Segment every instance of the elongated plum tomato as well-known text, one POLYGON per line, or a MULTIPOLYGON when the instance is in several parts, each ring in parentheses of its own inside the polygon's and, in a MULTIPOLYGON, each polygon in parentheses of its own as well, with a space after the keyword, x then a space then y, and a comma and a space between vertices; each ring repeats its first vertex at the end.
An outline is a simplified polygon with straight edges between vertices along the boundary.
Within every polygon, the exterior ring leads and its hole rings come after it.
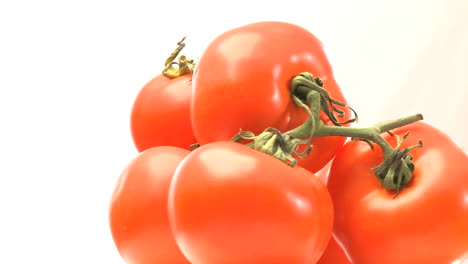
MULTIPOLYGON (((419 139, 423 140, 424 147, 411 150, 415 167, 412 181, 394 198, 394 193, 386 190, 370 170, 383 161, 383 154, 377 146, 374 153, 365 142, 349 141, 337 155, 332 164, 327 183, 335 206, 334 234, 351 258, 352 263, 367 264, 420 264, 454 264, 468 250, 468 157, 449 137, 439 130, 423 122, 419 122, 391 131, 400 137, 409 130, 411 132, 403 144, 403 148, 417 144, 419 139)), ((385 134, 384 138, 393 146, 396 146, 396 139, 385 134)))
POLYGON ((174 172, 181 161, 190 151, 170 146, 151 148, 142 152, 129 164, 120 177, 113 193, 110 210, 110 227, 115 244, 122 258, 128 263, 148 264, 165 263, 189 264, 176 244, 170 228, 167 211, 167 204, 169 188, 174 172))
MULTIPOLYGON (((291 99, 290 84, 293 77, 303 72, 309 72, 323 80, 324 87, 333 98, 345 102, 343 95, 333 75, 332 70, 320 41, 312 34, 299 26, 282 22, 261 22, 250 24, 227 31, 215 38, 204 51, 198 62, 193 81, 193 97, 191 106, 192 124, 196 138, 201 145, 215 141, 228 140, 242 129, 258 134, 268 127, 273 127, 283 132, 297 126, 306 120, 307 116, 303 109, 298 108, 291 99)), ((314 150, 309 158, 301 161, 300 166, 315 172, 322 168, 334 155, 337 149, 344 144, 345 139, 340 137, 313 138, 314 150)), ((349 109, 343 109, 349 118, 349 109)))
POLYGON ((298 166, 293 168, 275 158, 238 143, 230 142, 214 142, 200 147, 187 156, 177 169, 172 182, 169 197, 169 214, 171 226, 176 240, 183 253, 192 264, 257 264, 261 263, 276 264, 307 264, 316 262, 324 250, 331 235, 333 217, 331 200, 324 184, 312 173, 298 166))
POLYGON ((172 79, 168 78, 162 75, 158 75, 150 81, 141 89, 134 102, 131 114, 131 130, 134 143, 138 151, 142 151, 152 147, 161 146, 174 146, 188 149, 190 145, 196 143, 191 124, 190 117, 190 103, 192 90, 192 86, 191 82, 192 74, 188 74, 172 79))

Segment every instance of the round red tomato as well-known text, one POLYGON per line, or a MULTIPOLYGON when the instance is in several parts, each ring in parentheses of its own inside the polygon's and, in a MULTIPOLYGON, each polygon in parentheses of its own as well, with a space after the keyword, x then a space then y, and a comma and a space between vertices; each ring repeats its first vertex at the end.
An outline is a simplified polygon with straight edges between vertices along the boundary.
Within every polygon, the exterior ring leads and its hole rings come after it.
POLYGON ((185 258, 176 244, 170 228, 167 211, 167 206, 169 187, 175 170, 183 158, 191 152, 180 148, 172 147, 155 147, 142 152, 129 164, 120 177, 113 193, 110 210, 110 227, 115 244, 122 258, 128 263, 148 264, 161 263, 189 263, 185 258))
POLYGON ((273 157, 234 142, 215 142, 200 147, 187 156, 178 168, 174 176, 169 195, 169 216, 175 238, 183 253, 192 264, 257 264, 262 263, 277 264, 315 263, 323 252, 331 235, 333 212, 331 200, 324 184, 312 173, 300 167, 291 167, 273 157))
MULTIPOLYGON (((230 140, 240 129, 258 134, 268 127, 273 127, 283 132, 292 129, 306 120, 307 114, 291 101, 290 82, 295 76, 303 72, 309 72, 323 80, 324 86, 333 98, 342 101, 346 101, 333 76, 332 70, 319 39, 306 30, 296 25, 282 22, 259 22, 232 29, 218 36, 208 45, 198 62, 193 81, 193 95, 191 107, 192 124, 196 138, 201 145, 215 141, 230 140)), ((338 147, 342 146, 346 139, 338 137, 313 138, 314 150, 310 158, 301 162, 301 166, 315 172, 324 166, 334 155, 338 147)), ((349 111, 344 109, 349 117, 349 111)))
POLYGON ((132 108, 131 117, 131 130, 134 143, 138 151, 142 151, 152 147, 161 146, 174 146, 187 149, 196 142, 192 129, 190 117, 190 103, 192 90, 191 79, 193 74, 188 74, 172 79, 168 78, 162 75, 158 75, 144 86, 137 96, 132 108))
MULTIPOLYGON (((346 144, 334 159, 327 182, 335 207, 334 234, 344 247, 353 263, 366 264, 412 264, 416 263, 433 264, 451 264, 465 252, 468 248, 468 157, 447 135, 424 122, 419 122, 391 131, 400 136, 410 130, 408 138, 404 141, 402 148, 417 145, 419 139, 423 139, 424 147, 411 150, 415 168, 412 181, 394 197, 394 191, 385 190, 379 180, 369 171, 383 161, 383 155, 379 147, 373 152, 366 143, 352 141, 346 144)), ((392 146, 396 146, 396 139, 386 134, 383 136, 392 146)))

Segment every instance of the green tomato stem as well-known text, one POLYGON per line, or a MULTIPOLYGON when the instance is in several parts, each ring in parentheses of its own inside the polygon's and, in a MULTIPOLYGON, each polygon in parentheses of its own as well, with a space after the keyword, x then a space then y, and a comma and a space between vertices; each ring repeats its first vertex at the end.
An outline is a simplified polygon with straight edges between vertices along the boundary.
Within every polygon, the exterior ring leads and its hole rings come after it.
POLYGON ((294 103, 308 113, 308 119, 301 125, 289 131, 282 133, 273 128, 268 128, 257 136, 250 132, 243 131, 233 137, 232 141, 241 142, 249 139, 247 146, 275 157, 291 166, 295 166, 297 162, 296 157, 303 158, 307 157, 311 150, 310 141, 315 137, 336 136, 349 137, 353 140, 360 140, 368 143, 370 147, 374 150, 373 142, 383 150, 384 160, 378 167, 372 169, 377 178, 381 181, 385 189, 395 191, 397 195, 399 190, 411 181, 414 167, 410 150, 417 147, 422 147, 422 141, 417 145, 404 149, 400 149, 406 135, 402 139, 398 138, 398 145, 394 148, 380 135, 385 132, 392 134, 391 130, 416 122, 423 119, 422 113, 379 123, 369 127, 360 128, 343 126, 343 125, 358 121, 356 112, 344 103, 331 98, 329 93, 324 89, 322 80, 309 73, 302 73, 293 78, 291 85, 291 93, 294 103), (344 118, 344 112, 335 106, 348 107, 354 114, 355 118, 341 122, 337 118, 344 118), (322 110, 329 118, 333 125, 325 125, 319 117, 322 110), (297 153, 297 146, 307 144, 306 150, 301 153, 297 153))
POLYGON ((357 139, 363 139, 368 140, 375 143, 380 146, 385 154, 390 152, 391 146, 379 135, 382 133, 387 132, 393 129, 407 125, 418 121, 423 120, 422 114, 416 114, 409 116, 405 117, 380 123, 372 126, 363 128, 349 127, 341 127, 321 125, 316 128, 314 135, 314 137, 333 136, 340 136, 349 137, 357 139))
POLYGON ((375 143, 382 149, 384 156, 384 161, 378 166, 372 169, 375 175, 382 183, 384 188, 388 190, 395 191, 395 196, 399 193, 400 189, 409 183, 412 179, 414 168, 414 164, 412 161, 412 156, 409 151, 417 147, 422 147, 422 141, 417 145, 401 150, 400 148, 408 133, 401 139, 398 138, 398 144, 396 148, 392 148, 389 143, 382 138, 381 133, 388 132, 393 135, 390 130, 416 122, 423 119, 421 113, 377 124, 373 126, 364 128, 342 127, 335 127, 323 125, 317 126, 313 137, 330 136, 341 136, 350 137, 354 140, 362 140, 368 143, 373 150, 371 142, 375 143))
MULTIPOLYGON (((382 183, 385 189, 390 190, 395 190, 397 195, 399 190, 411 181, 414 167, 410 150, 417 147, 422 147, 422 141, 417 145, 401 150, 401 145, 406 136, 402 140, 398 139, 398 147, 392 148, 389 143, 382 138, 381 134, 385 132, 389 132, 393 129, 413 123, 423 119, 422 114, 417 114, 389 121, 379 123, 373 126, 363 128, 349 127, 344 127, 341 125, 356 121, 357 117, 344 122, 338 122, 333 112, 342 113, 334 105, 349 107, 343 103, 330 98, 329 94, 322 87, 322 82, 318 79, 307 73, 302 73, 294 78, 292 82, 292 87, 293 98, 302 98, 295 101, 298 106, 304 108, 304 100, 309 107, 309 113, 312 117, 299 127, 285 133, 285 135, 303 139, 308 137, 312 131, 312 137, 337 136, 349 137, 354 140, 361 140, 368 143, 373 150, 373 143, 377 144, 382 150, 384 154, 384 160, 380 165, 373 169, 376 176, 382 183), (331 120, 334 126, 325 125, 319 118, 319 109, 322 110, 331 120), (314 124, 309 124, 314 120, 314 124)), ((355 114, 355 111, 350 108, 355 114)))
POLYGON ((297 97, 302 101, 307 104, 314 110, 314 114, 321 110, 328 116, 331 121, 335 126, 339 126, 358 121, 358 117, 354 109, 348 106, 344 103, 339 101, 332 98, 328 92, 323 87, 323 83, 321 79, 312 75, 312 74, 306 72, 298 75, 293 78, 291 82, 291 93, 297 97), (347 120, 343 122, 338 121, 337 117, 344 118, 344 111, 340 110, 336 106, 346 107, 352 111, 355 117, 355 118, 347 120), (319 93, 319 96, 315 96, 314 92, 319 93), (334 116, 337 112, 338 116, 334 116), (312 96, 315 98, 308 98, 312 96))

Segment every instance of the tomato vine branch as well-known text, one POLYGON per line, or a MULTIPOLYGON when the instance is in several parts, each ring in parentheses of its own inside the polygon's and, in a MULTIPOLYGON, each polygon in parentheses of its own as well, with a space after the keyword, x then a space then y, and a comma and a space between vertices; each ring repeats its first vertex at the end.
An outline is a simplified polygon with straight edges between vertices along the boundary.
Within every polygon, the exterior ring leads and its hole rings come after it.
POLYGON ((387 190, 395 191, 395 195, 407 184, 411 181, 414 168, 410 151, 415 148, 422 147, 422 141, 417 145, 401 149, 402 144, 408 134, 401 138, 397 138, 398 144, 394 149, 380 134, 387 132, 392 135, 391 130, 416 122, 423 119, 422 113, 379 123, 369 127, 347 127, 343 125, 357 121, 357 114, 353 109, 345 104, 330 97, 329 93, 323 88, 323 81, 309 73, 302 73, 295 77, 291 83, 292 98, 296 105, 307 111, 309 118, 301 125, 289 131, 282 133, 273 128, 268 128, 257 136, 250 132, 243 131, 233 137, 232 141, 241 142, 249 139, 247 146, 275 157, 294 167, 297 163, 296 158, 306 158, 312 149, 310 142, 315 137, 335 136, 348 137, 354 140, 360 140, 368 143, 373 150, 373 142, 382 149, 384 156, 384 161, 372 170, 376 176, 387 190), (349 119, 343 122, 336 118, 344 118, 344 112, 335 106, 348 107, 354 114, 355 118, 349 119), (320 118, 320 111, 324 112, 330 119, 333 125, 325 125, 320 118), (306 150, 300 154, 297 150, 298 145, 307 145, 306 150))

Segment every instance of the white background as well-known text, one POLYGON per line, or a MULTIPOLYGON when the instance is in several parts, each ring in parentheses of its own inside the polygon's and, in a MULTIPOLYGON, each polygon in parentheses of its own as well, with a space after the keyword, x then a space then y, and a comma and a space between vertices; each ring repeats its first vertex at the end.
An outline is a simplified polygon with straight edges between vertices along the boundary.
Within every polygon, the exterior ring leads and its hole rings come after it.
POLYGON ((468 93, 468 0, 367 0, 289 1, 267 2, 215 1, 211 3, 200 1, 12 1, 0 1, 0 263, 122 263, 111 238, 108 226, 108 203, 114 185, 123 168, 136 154, 130 135, 129 120, 131 105, 139 89, 159 72, 165 59, 182 36, 187 36, 185 54, 197 57, 212 38, 226 30, 247 23, 265 20, 278 20, 295 23, 308 29, 323 41, 339 82, 349 101, 360 113, 362 125, 419 112, 424 114, 427 121, 445 131, 466 149, 468 142, 466 108, 468 93))

